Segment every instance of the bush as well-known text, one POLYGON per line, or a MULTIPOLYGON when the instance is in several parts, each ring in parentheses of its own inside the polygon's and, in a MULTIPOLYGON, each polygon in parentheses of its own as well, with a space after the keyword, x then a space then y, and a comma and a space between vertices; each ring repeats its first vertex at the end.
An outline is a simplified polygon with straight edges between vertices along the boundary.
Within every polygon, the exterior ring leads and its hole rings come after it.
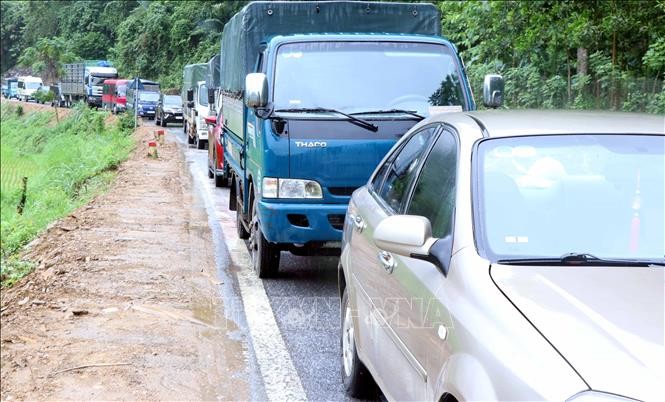
POLYGON ((21 117, 16 113, 7 113, 8 108, 3 103, 0 130, 1 177, 0 184, 0 254, 2 265, 3 287, 22 275, 13 273, 26 271, 24 265, 10 263, 21 247, 30 241, 51 222, 69 213, 105 189, 114 177, 113 171, 128 155, 133 146, 133 138, 127 134, 132 131, 117 125, 106 127, 104 123, 105 113, 92 110, 84 106, 77 106, 71 115, 53 127, 52 111, 34 113, 21 117), (21 198, 21 179, 28 176, 26 203, 22 216, 15 210, 21 198), (11 267, 22 267, 20 271, 11 267))

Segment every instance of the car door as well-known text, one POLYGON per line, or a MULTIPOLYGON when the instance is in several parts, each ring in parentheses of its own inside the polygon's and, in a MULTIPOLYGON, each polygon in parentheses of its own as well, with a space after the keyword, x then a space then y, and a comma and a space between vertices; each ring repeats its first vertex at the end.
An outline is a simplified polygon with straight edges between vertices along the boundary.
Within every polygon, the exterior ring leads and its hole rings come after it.
MULTIPOLYGON (((390 279, 396 282, 394 299, 402 301, 398 308, 398 316, 400 320, 395 330, 409 352, 425 371, 427 376, 427 400, 433 400, 439 397, 436 393, 438 376, 444 363, 451 353, 447 335, 453 324, 447 306, 449 299, 446 276, 447 272, 427 261, 394 255, 396 275, 392 275, 390 279)), ((430 220, 433 238, 438 238, 442 246, 448 247, 447 254, 452 253, 455 204, 457 190, 458 142, 454 132, 445 127, 439 135, 424 161, 405 208, 405 214, 423 216, 430 220)))
POLYGON ((396 330, 406 317, 400 315, 401 301, 393 299, 401 294, 399 281, 392 276, 401 277, 408 274, 401 265, 392 269, 386 265, 385 256, 374 244, 373 231, 386 216, 402 212, 421 163, 439 129, 438 125, 429 125, 414 133, 402 143, 379 170, 369 186, 354 197, 352 218, 356 223, 354 232, 350 238, 350 268, 356 284, 356 301, 359 315, 358 332, 358 344, 378 382, 390 400, 421 400, 425 398, 426 384, 426 374, 424 368, 411 354, 396 330))

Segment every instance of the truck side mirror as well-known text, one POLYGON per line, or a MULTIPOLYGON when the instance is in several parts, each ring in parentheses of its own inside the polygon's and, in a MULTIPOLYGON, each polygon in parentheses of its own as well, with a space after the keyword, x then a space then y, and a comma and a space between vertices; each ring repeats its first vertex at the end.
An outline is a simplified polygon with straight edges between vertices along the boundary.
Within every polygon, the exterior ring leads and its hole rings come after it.
POLYGON ((504 87, 504 81, 501 75, 493 74, 489 74, 485 76, 483 88, 483 102, 486 107, 493 108, 497 108, 501 106, 503 101, 504 87))
POLYGON ((211 105, 213 105, 215 101, 215 89, 213 88, 208 88, 208 94, 207 92, 208 99, 208 103, 211 105))
POLYGON ((267 105, 268 89, 268 83, 266 75, 262 73, 251 73, 246 76, 245 84, 244 101, 246 106, 252 108, 262 108, 267 105))
POLYGON ((194 93, 193 89, 188 89, 186 93, 186 97, 188 102, 192 102, 194 99, 194 93))

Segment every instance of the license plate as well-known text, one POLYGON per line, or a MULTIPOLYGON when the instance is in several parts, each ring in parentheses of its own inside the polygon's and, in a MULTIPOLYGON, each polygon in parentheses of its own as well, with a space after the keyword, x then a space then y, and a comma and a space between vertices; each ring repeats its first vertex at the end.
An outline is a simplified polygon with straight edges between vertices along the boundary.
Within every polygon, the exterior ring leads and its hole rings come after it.
POLYGON ((175 119, 178 120, 182 120, 182 116, 176 116, 175 119))

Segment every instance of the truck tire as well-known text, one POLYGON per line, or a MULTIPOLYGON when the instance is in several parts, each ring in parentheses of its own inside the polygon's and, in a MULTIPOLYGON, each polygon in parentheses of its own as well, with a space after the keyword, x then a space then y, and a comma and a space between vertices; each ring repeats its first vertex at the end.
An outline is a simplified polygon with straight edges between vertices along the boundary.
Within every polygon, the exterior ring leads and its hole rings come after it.
POLYGON ((228 176, 225 168, 223 175, 217 175, 216 171, 218 164, 217 154, 216 151, 212 151, 214 152, 214 159, 213 163, 214 168, 213 169, 214 173, 215 185, 217 187, 228 187, 228 176))
POLYGON ((280 250, 276 245, 267 241, 263 235, 260 227, 258 219, 257 202, 252 202, 252 217, 250 225, 250 237, 249 239, 250 253, 254 270, 259 278, 267 278, 272 277, 278 272, 280 259, 280 250))
POLYGON ((200 150, 205 149, 205 145, 206 141, 200 139, 198 132, 196 132, 196 136, 195 140, 196 148, 200 150))
POLYGON ((250 235, 249 233, 245 228, 243 224, 242 217, 242 212, 240 207, 236 208, 236 228, 237 234, 239 238, 244 240, 248 239, 250 235))

